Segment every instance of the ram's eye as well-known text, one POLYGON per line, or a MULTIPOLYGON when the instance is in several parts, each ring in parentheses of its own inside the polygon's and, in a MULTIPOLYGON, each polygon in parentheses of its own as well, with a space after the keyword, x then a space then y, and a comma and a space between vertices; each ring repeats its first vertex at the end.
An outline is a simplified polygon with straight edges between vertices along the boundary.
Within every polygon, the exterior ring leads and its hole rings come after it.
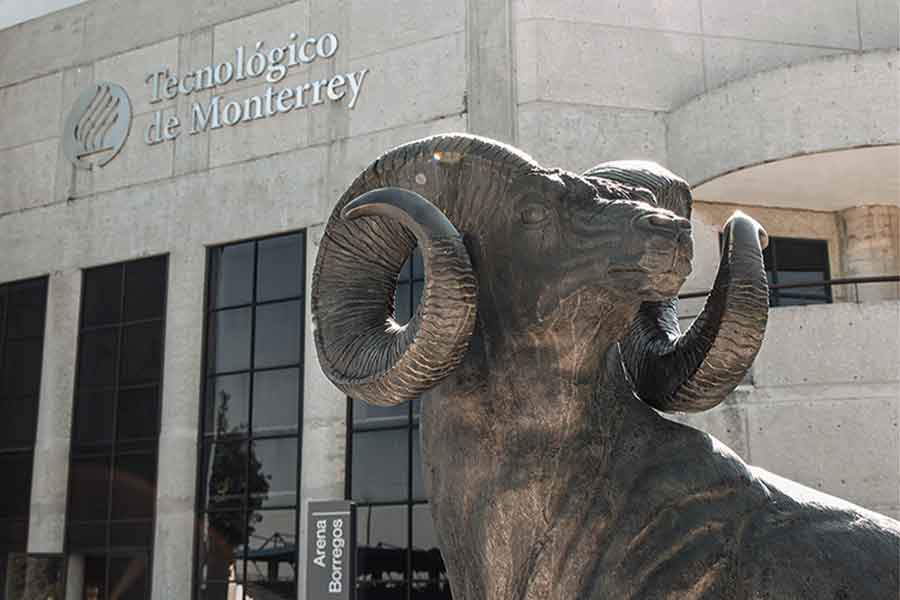
POLYGON ((526 225, 538 225, 544 222, 549 216, 548 210, 543 206, 539 204, 531 204, 522 209, 521 216, 522 222, 526 225))

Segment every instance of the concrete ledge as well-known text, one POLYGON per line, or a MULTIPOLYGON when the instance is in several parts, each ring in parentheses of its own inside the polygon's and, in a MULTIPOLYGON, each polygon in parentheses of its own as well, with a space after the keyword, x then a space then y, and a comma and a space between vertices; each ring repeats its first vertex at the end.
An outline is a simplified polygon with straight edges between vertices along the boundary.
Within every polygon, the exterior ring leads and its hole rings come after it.
POLYGON ((878 50, 864 53, 842 54, 754 75, 704 94, 671 112, 667 117, 668 132, 667 139, 669 167, 695 185, 742 168, 789 157, 863 146, 892 145, 900 142, 900 50, 878 50))

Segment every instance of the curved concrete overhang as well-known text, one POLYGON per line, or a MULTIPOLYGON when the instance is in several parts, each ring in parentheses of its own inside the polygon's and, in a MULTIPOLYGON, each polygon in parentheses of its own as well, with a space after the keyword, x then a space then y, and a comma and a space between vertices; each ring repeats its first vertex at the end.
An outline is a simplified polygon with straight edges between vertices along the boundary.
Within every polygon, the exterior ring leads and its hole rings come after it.
MULTIPOLYGON (((843 181, 849 193, 863 188, 849 185, 851 181, 864 182, 881 173, 881 188, 870 192, 870 198, 847 201, 851 205, 870 203, 876 197, 884 199, 878 203, 895 203, 900 187, 900 52, 894 49, 832 56, 751 76, 700 95, 667 115, 668 166, 688 180, 702 196, 725 196, 741 202, 729 192, 757 186, 756 194, 770 199, 769 203, 744 197, 747 203, 817 208, 797 199, 785 200, 791 191, 782 190, 782 202, 772 201, 769 192, 784 184, 788 176, 798 181, 819 174, 824 178, 812 184, 828 191, 834 182, 843 181)), ((806 185, 793 186, 793 193, 815 194, 815 190, 806 179, 806 185)))

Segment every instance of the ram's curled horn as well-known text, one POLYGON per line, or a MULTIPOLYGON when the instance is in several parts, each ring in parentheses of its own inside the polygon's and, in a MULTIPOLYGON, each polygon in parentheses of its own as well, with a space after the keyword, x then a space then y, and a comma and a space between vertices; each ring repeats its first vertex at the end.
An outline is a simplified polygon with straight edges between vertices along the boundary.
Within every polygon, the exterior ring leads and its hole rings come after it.
POLYGON ((453 134, 432 137, 395 148, 371 164, 355 181, 338 202, 326 226, 316 260, 311 296, 317 351, 322 369, 331 381, 350 396, 377 405, 394 405, 417 397, 440 382, 462 362, 475 327, 478 283, 462 234, 477 228, 480 219, 488 219, 497 194, 502 194, 514 173, 535 168, 533 161, 513 149, 475 136, 453 134), (426 283, 415 316, 403 327, 392 320, 397 274, 417 244, 423 254, 426 283))
MULTIPOLYGON (((701 313, 684 334, 680 332, 675 298, 659 302, 644 302, 621 343, 622 355, 640 397, 657 409, 674 412, 695 412, 715 407, 739 384, 751 367, 762 343, 768 315, 768 291, 762 256, 767 240, 765 232, 756 221, 737 211, 725 226, 722 256, 714 287, 701 313)), ((652 191, 659 205, 689 219, 691 212, 691 193, 686 182, 655 163, 624 161, 602 164, 586 172, 586 176, 607 179, 652 191)))

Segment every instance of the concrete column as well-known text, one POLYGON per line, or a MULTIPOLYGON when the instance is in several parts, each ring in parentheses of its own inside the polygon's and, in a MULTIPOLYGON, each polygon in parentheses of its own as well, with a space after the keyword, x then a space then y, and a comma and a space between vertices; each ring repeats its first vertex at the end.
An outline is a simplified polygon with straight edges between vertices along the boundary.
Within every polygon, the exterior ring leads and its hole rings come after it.
MULTIPOLYGON (((893 275, 900 274, 900 207, 887 205, 868 205, 842 210, 838 216, 838 221, 841 238, 841 260, 844 277, 854 277, 893 275)), ((891 300, 900 298, 900 285, 893 283, 865 284, 858 286, 858 299, 863 302, 883 300, 891 300)), ((850 293, 849 297, 854 298, 856 294, 850 293)))
POLYGON ((467 59, 468 79, 467 86, 468 132, 489 137, 513 144, 517 141, 517 111, 515 71, 513 45, 512 9, 509 0, 467 0, 467 59))
POLYGON ((304 399, 302 428, 301 503, 299 536, 299 600, 317 600, 306 598, 305 590, 306 574, 306 520, 307 502, 312 499, 336 499, 344 497, 346 454, 346 396, 330 383, 319 366, 312 331, 312 322, 309 304, 313 267, 324 227, 318 226, 307 229, 307 303, 304 354, 304 399))
POLYGON ((28 542, 27 549, 29 553, 58 553, 63 551, 64 543, 69 458, 81 288, 81 272, 76 270, 54 273, 49 276, 48 294, 37 432, 34 455, 28 542))
POLYGON ((196 472, 196 456, 202 369, 205 263, 206 250, 201 244, 174 251, 169 256, 168 303, 166 317, 164 373, 157 487, 157 507, 152 579, 152 596, 154 600, 186 599, 191 597, 196 472))
POLYGON ((66 591, 65 600, 83 600, 84 594, 84 582, 85 560, 84 555, 76 554, 67 556, 66 587, 66 591))

